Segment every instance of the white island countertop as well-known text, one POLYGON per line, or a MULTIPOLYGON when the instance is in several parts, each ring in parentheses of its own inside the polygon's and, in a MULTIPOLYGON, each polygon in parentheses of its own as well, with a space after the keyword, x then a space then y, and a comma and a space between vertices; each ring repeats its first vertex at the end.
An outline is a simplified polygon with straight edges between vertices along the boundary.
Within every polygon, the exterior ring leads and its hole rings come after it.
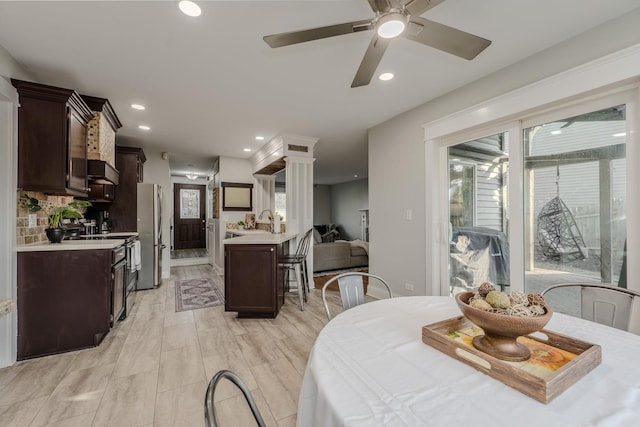
MULTIPOLYGON (((297 237, 297 233, 274 233, 255 231, 252 233, 246 233, 246 230, 243 236, 224 239, 221 243, 226 244, 280 244, 295 238, 297 237)), ((245 230, 233 230, 233 232, 241 232, 245 230)))
POLYGON ((86 250, 109 249, 113 249, 124 244, 126 240, 122 239, 106 239, 104 240, 64 240, 60 243, 41 242, 32 244, 22 245, 18 245, 16 248, 17 252, 57 251, 66 250, 86 250))

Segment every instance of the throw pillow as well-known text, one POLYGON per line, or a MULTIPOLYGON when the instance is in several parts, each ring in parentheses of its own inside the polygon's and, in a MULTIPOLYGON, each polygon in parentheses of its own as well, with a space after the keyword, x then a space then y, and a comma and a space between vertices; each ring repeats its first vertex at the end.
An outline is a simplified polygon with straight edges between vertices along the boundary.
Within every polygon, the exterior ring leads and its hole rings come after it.
POLYGON ((313 231, 313 235, 315 244, 317 244, 322 243, 322 239, 320 233, 319 234, 318 230, 314 229, 313 231))

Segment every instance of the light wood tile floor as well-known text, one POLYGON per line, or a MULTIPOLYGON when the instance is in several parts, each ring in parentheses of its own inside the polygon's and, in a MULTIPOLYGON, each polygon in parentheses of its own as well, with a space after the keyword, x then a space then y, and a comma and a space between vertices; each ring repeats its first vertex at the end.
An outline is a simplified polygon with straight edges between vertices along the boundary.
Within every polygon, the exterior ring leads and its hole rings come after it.
MULTIPOLYGON (((249 387, 268 426, 287 427, 295 425, 298 397, 308 356, 317 335, 327 322, 319 290, 313 289, 304 312, 300 311, 295 293, 287 293, 285 305, 276 319, 236 319, 236 313, 226 313, 223 306, 175 313, 174 280, 204 277, 222 281, 208 265, 171 268, 171 277, 159 289, 135 292, 136 303, 129 317, 116 325, 99 347, 20 362, 0 370, 0 426, 97 427, 204 426, 203 401, 209 379, 220 369, 230 369, 239 375, 249 387)), ((254 426, 250 412, 240 392, 224 379, 216 394, 216 406, 222 426, 254 426)), ((329 292, 332 314, 341 311, 339 293, 329 292)))

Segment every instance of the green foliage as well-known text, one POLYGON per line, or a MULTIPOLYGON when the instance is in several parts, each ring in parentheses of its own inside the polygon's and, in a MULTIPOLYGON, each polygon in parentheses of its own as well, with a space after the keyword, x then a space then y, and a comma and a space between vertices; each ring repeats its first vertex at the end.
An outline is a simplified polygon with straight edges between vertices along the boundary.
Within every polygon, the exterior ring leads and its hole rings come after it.
MULTIPOLYGON (((63 219, 79 219, 83 218, 83 214, 77 209, 84 207, 92 206, 91 202, 85 201, 72 201, 66 206, 62 206, 54 207, 51 211, 45 212, 48 217, 49 228, 60 228, 63 219)), ((25 195, 22 196, 24 207, 31 212, 37 212, 44 209, 39 204, 37 199, 25 195)))

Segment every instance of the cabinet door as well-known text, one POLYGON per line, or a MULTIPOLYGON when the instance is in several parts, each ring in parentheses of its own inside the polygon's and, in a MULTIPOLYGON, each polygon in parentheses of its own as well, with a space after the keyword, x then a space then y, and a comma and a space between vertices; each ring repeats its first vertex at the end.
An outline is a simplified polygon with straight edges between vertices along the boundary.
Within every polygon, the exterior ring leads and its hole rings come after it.
POLYGON ((225 311, 238 311, 240 318, 247 315, 260 313, 273 317, 277 314, 279 306, 277 299, 277 288, 278 284, 276 247, 272 245, 225 245, 225 311))
POLYGON ((68 160, 68 188, 78 191, 84 192, 88 192, 87 185, 87 129, 83 122, 76 112, 72 109, 68 107, 68 151, 69 155, 68 160))

